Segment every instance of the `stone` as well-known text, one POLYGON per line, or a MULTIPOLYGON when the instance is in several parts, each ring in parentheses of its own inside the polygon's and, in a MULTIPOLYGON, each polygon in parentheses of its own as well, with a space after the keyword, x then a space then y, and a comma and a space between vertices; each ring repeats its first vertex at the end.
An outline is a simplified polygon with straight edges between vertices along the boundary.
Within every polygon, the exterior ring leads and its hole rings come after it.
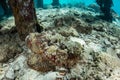
POLYGON ((117 68, 113 70, 113 72, 109 73, 112 75, 107 79, 105 80, 119 80, 120 78, 120 68, 117 68))
MULTIPOLYGON (((119 58, 120 50, 119 32, 118 26, 112 23, 106 22, 99 19, 95 18, 95 22, 93 18, 99 14, 97 13, 91 12, 89 8, 86 7, 85 9, 81 8, 74 8, 68 9, 70 8, 54 9, 48 9, 42 10, 38 9, 38 11, 37 11, 39 23, 43 25, 45 29, 42 33, 31 33, 26 39, 26 45, 18 40, 18 37, 15 32, 15 34, 8 31, 4 35, 0 35, 0 47, 1 51, 7 55, 6 52, 8 48, 12 49, 8 53, 14 52, 12 47, 16 42, 18 46, 15 46, 15 48, 22 47, 24 50, 24 52, 18 55, 17 55, 11 59, 6 64, 2 63, 0 63, 0 80, 11 80, 13 79, 8 79, 15 77, 15 80, 51 80, 60 79, 64 78, 64 80, 110 80, 118 79, 119 80, 120 70, 119 58), (68 71, 65 75, 66 76, 61 76, 59 73, 59 69, 61 68, 61 63, 66 66, 62 66, 64 68, 68 71), (54 20, 58 19, 58 26, 55 26, 54 21, 54 20), (92 27, 90 31, 87 27, 87 26, 92 27), (59 19, 64 20, 60 24, 59 19), (88 16, 86 15, 91 15, 93 19, 88 16), (8 78, 5 78, 7 73, 8 78), (83 18, 81 15, 84 13, 83 18), (67 19, 71 19, 74 18, 73 20, 69 20, 67 19), (70 18, 70 15, 72 15, 72 18, 70 18), (84 14, 86 18, 84 18, 83 20, 84 14), (67 16, 65 20, 64 16, 67 16), (87 30, 89 34, 86 34, 87 30), (81 32, 83 29, 83 33, 81 32), (92 33, 90 32, 92 29, 92 33), (87 18, 87 23, 86 21, 87 18)), ((6 22, 3 26, 2 20, 1 22, 3 27, 2 28, 6 29, 5 27, 9 26, 10 21, 6 22)), ((10 25, 11 28, 15 25, 10 25)), ((64 73, 61 74, 64 75, 64 73)), ((12 19, 11 22, 13 21, 12 19)))
POLYGON ((57 33, 56 34, 52 33, 46 33, 42 32, 44 33, 31 33, 26 39, 26 44, 28 47, 33 53, 33 54, 29 56, 29 58, 27 62, 30 67, 36 70, 44 72, 53 71, 55 70, 56 66, 59 67, 65 67, 67 70, 67 68, 71 68, 72 66, 76 64, 80 57, 80 55, 83 50, 82 45, 77 42, 69 40, 68 41, 64 41, 66 37, 63 36, 57 33))
POLYGON ((120 59, 114 56, 110 56, 112 55, 105 53, 107 54, 104 53, 102 54, 100 54, 99 57, 100 57, 102 62, 108 66, 114 69, 115 68, 116 68, 120 67, 120 62, 119 64, 120 59))
POLYGON ((87 45, 86 44, 85 41, 79 38, 75 37, 70 37, 70 40, 74 42, 77 42, 83 46, 87 45))
POLYGON ((92 42, 87 45, 95 52, 101 52, 102 50, 102 45, 93 43, 94 42, 92 42))
POLYGON ((111 44, 106 38, 104 42, 105 42, 105 45, 110 46, 111 44))
POLYGON ((66 37, 71 36, 77 36, 75 37, 79 36, 79 34, 76 29, 72 27, 68 28, 67 28, 61 27, 63 28, 59 28, 61 29, 57 31, 61 34, 61 35, 66 37))
MULTIPOLYGON (((14 62, 10 63, 8 70, 7 70, 5 75, 4 78, 11 79, 13 79, 18 76, 16 72, 17 70, 19 72, 20 69, 24 69, 25 65, 24 62, 25 64, 26 57, 22 55, 20 55, 14 62)), ((22 74, 22 73, 21 72, 21 74, 22 74)))
POLYGON ((44 76, 43 80, 56 80, 56 77, 60 74, 57 72, 50 72, 44 76))
POLYGON ((9 64, 1 64, 0 62, 0 80, 2 80, 4 77, 9 66, 7 65, 9 64))
POLYGON ((14 69, 10 68, 9 69, 6 74, 5 77, 9 79, 14 79, 15 77, 14 69))
POLYGON ((116 49, 115 49, 111 47, 110 47, 108 48, 107 48, 106 52, 111 55, 114 56, 118 57, 117 56, 116 53, 117 55, 117 53, 116 49))
POLYGON ((32 69, 27 68, 29 69, 24 70, 24 74, 20 74, 23 76, 18 77, 18 80, 44 80, 43 77, 45 77, 38 72, 32 69))

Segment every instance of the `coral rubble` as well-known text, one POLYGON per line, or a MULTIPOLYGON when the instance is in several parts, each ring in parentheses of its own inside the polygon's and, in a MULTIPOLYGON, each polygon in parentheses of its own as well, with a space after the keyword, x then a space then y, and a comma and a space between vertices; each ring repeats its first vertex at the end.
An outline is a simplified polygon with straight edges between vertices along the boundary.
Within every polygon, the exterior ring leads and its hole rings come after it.
POLYGON ((27 45, 34 54, 32 54, 28 60, 28 65, 38 70, 43 71, 50 71, 55 70, 56 67, 64 67, 68 69, 72 67, 76 64, 80 57, 81 52, 83 51, 82 48, 81 44, 79 44, 79 43, 68 40, 69 41, 65 40, 67 41, 64 40, 67 39, 67 38, 59 34, 55 33, 55 34, 51 32, 47 32, 43 33, 32 33, 27 37, 26 41, 27 45))
MULTIPOLYGON (((83 80, 119 80, 120 78, 120 62, 119 64, 120 58, 120 30, 119 26, 114 23, 110 23, 102 20, 97 17, 95 17, 99 14, 92 11, 91 10, 89 6, 89 9, 75 8, 50 9, 42 10, 38 9, 37 12, 38 21, 41 26, 43 26, 44 31, 41 33, 30 33, 26 38, 25 42, 20 41, 16 32, 15 26, 13 21, 14 19, 13 18, 9 18, 6 20, 1 22, 0 25, 1 26, 0 31, 0 65, 0 80, 55 80, 59 79, 68 80, 76 80, 74 79, 83 80)), ((113 16, 114 18, 118 19, 117 17, 113 16)))

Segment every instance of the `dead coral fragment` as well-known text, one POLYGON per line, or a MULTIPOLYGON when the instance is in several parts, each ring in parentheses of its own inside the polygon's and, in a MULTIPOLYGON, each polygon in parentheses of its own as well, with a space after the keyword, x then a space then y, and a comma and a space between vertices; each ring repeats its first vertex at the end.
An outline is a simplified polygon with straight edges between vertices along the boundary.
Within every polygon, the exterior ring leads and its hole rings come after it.
POLYGON ((31 55, 28 60, 28 65, 32 68, 36 70, 38 70, 43 72, 52 71, 50 70, 55 70, 56 67, 59 67, 70 68, 76 64, 80 57, 80 55, 82 51, 82 47, 81 45, 77 43, 72 41, 66 40, 65 37, 64 37, 59 34, 57 34, 58 35, 52 33, 53 32, 44 32, 40 34, 36 33, 31 33, 26 39, 26 41, 27 45, 34 54, 31 55), (59 37, 57 36, 59 35, 61 36, 59 37), (56 35, 57 37, 55 38, 56 35))

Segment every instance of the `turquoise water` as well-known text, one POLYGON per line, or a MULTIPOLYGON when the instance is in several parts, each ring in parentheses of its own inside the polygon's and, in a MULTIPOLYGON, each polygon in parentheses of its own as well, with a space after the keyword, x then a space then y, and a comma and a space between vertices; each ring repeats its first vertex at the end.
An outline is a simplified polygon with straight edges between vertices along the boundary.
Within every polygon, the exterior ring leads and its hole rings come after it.
MULTIPOLYGON (((95 3, 95 0, 59 0, 61 4, 66 4, 70 3, 73 4, 81 2, 85 3, 85 5, 87 5, 95 3)), ((113 8, 116 13, 120 15, 120 7, 119 9, 120 5, 120 0, 113 0, 114 5, 113 8)), ((52 0, 44 0, 44 4, 51 4, 52 2, 52 0)), ((0 15, 3 14, 3 10, 1 9, 1 5, 0 7, 0 15)), ((33 0, 36 2, 38 0, 33 0)))
MULTIPOLYGON (((95 3, 95 0, 59 0, 61 4, 65 4, 72 3, 72 4, 80 2, 86 3, 84 4, 87 5, 95 3)), ((113 0, 114 5, 113 8, 116 13, 120 15, 120 7, 119 9, 120 5, 120 0, 113 0)), ((44 0, 44 4, 51 4, 52 2, 52 0, 44 0)))
POLYGON ((116 12, 120 15, 120 0, 113 0, 114 5, 113 8, 115 11, 116 12))

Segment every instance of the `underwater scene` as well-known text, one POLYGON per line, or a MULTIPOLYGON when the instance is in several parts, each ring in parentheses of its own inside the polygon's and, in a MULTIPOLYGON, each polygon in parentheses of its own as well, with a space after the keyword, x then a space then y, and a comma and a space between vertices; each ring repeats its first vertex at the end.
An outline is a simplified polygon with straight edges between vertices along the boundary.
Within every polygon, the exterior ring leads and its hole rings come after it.
POLYGON ((120 80, 120 7, 120 0, 0 0, 0 80, 120 80))

